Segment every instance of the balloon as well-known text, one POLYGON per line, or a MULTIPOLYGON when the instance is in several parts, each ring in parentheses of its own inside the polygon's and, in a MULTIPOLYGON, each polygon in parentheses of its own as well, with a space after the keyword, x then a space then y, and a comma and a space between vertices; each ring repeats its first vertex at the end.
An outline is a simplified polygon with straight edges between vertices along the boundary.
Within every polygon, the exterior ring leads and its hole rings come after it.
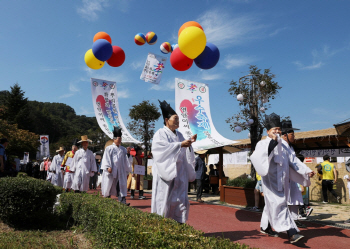
POLYGON ((162 53, 167 54, 170 52, 172 52, 172 47, 169 42, 165 42, 161 44, 160 49, 162 53))
POLYGON ((122 48, 121 48, 118 46, 113 46, 113 52, 111 57, 107 61, 108 64, 113 67, 118 67, 122 65, 124 63, 125 59, 125 53, 122 48))
POLYGON ((191 59, 194 59, 202 53, 205 48, 206 44, 206 38, 205 34, 202 29, 192 26, 194 27, 188 27, 182 31, 178 39, 178 44, 181 51, 184 55, 191 59))
POLYGON ((178 49, 178 44, 172 44, 171 47, 172 47, 172 51, 174 51, 177 47, 178 49))
POLYGON ((265 98, 263 99, 262 100, 263 103, 267 103, 268 101, 269 100, 265 98))
POLYGON ((238 102, 239 101, 243 101, 244 97, 243 94, 238 94, 237 97, 238 102))
POLYGON ((214 67, 217 63, 218 62, 220 57, 220 53, 218 49, 214 44, 207 42, 206 46, 204 50, 194 61, 197 66, 202 69, 210 69, 214 67))
POLYGON ((197 27, 203 30, 202 26, 198 23, 194 21, 190 21, 185 23, 180 27, 180 28, 178 32, 178 37, 179 37, 181 33, 185 28, 195 26, 193 27, 197 27))
POLYGON ((238 126, 234 127, 234 130, 238 133, 240 133, 242 131, 242 127, 238 126))
POLYGON ((260 84, 263 88, 266 84, 266 82, 265 81, 261 81, 260 84))
POLYGON ((112 43, 111 37, 105 32, 100 32, 96 33, 93 39, 93 43, 94 42, 99 39, 104 39, 108 41, 110 43, 112 43))
POLYGON ((146 40, 149 45, 154 45, 157 41, 157 35, 153 32, 148 32, 146 35, 146 40))
POLYGON ((91 48, 85 53, 85 55, 84 59, 86 64, 89 68, 97 70, 103 67, 105 62, 103 61, 98 60, 94 55, 91 48))
POLYGON ((249 119, 248 122, 249 124, 253 124, 254 122, 254 120, 253 119, 249 119))
POLYGON ((265 112, 265 108, 263 107, 261 107, 260 110, 263 114, 265 112))
POLYGON ((170 62, 172 66, 175 70, 181 71, 185 71, 189 69, 192 65, 193 64, 193 60, 187 57, 183 54, 179 48, 176 48, 172 53, 170 57, 170 62))
POLYGON ((113 52, 113 50, 112 46, 107 40, 103 39, 98 39, 100 40, 95 41, 92 46, 92 51, 96 58, 100 60, 100 61, 104 61, 108 60, 111 56, 113 52))
POLYGON ((144 35, 145 34, 139 33, 135 35, 134 40, 136 44, 140 46, 145 44, 146 43, 146 39, 144 35))

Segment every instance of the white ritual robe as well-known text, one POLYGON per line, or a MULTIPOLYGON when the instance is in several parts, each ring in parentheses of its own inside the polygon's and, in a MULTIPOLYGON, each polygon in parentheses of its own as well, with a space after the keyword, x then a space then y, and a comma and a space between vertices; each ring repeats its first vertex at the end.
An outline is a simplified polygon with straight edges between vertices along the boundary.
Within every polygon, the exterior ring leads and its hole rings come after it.
POLYGON ((97 168, 95 158, 93 153, 89 149, 85 150, 82 148, 75 153, 70 170, 74 172, 74 176, 72 186, 72 190, 86 191, 89 189, 89 185, 90 175, 93 172, 97 172, 97 168))
POLYGON ((101 191, 103 196, 106 197, 113 195, 117 196, 116 186, 119 181, 120 194, 121 198, 127 196, 127 177, 128 173, 132 171, 131 165, 129 160, 127 156, 127 151, 124 147, 120 145, 119 147, 113 143, 112 145, 108 146, 105 150, 102 161, 101 168, 103 170, 101 186, 101 191), (108 168, 112 169, 111 173, 108 172, 108 168))
POLYGON ((290 194, 290 180, 294 181, 305 186, 310 186, 310 181, 307 173, 310 172, 306 170, 307 166, 300 162, 300 160, 296 157, 291 156, 290 148, 279 138, 279 142, 269 156, 268 153, 268 149, 271 138, 267 137, 266 139, 259 141, 251 157, 251 160, 258 174, 261 175, 264 192, 265 206, 261 220, 261 228, 266 229, 269 221, 276 232, 283 232, 293 228, 299 231, 288 208, 288 202, 290 194))
POLYGON ((188 198, 188 183, 194 181, 196 177, 195 168, 195 158, 193 148, 181 148, 181 142, 185 140, 182 134, 177 130, 175 135, 170 129, 165 126, 156 132, 153 138, 152 147, 153 162, 152 169, 153 176, 152 193, 152 199, 151 212, 156 213, 165 217, 173 219, 181 223, 185 223, 188 218, 190 204, 188 198))
POLYGON ((69 172, 65 172, 64 181, 63 188, 66 189, 70 189, 72 186, 74 178, 74 173, 69 172))
POLYGON ((52 178, 51 183, 56 186, 63 187, 64 179, 64 175, 62 174, 61 167, 62 162, 64 158, 64 155, 62 156, 58 154, 59 155, 54 156, 54 157, 50 166, 50 170, 55 173, 53 175, 52 173, 52 178))

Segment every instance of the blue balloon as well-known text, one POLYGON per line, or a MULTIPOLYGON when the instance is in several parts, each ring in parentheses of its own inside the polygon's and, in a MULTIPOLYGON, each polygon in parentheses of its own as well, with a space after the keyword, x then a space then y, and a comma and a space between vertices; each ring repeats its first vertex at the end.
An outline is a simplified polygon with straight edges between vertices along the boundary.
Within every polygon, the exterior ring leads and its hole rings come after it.
POLYGON ((203 69, 210 69, 214 67, 218 62, 220 57, 220 53, 218 49, 214 44, 207 42, 206 46, 204 50, 198 57, 194 59, 195 64, 200 68, 203 69))
POLYGON ((94 55, 98 60, 103 61, 107 61, 111 57, 113 53, 113 49, 111 43, 104 39, 99 39, 95 41, 92 46, 92 51, 94 55))

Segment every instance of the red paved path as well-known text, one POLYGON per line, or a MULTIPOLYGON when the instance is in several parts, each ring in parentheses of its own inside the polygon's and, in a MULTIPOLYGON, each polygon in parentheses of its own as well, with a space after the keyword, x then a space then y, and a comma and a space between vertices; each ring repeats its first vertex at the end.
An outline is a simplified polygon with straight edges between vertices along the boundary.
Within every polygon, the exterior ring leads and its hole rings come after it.
MULTIPOLYGON (((273 249, 271 248, 294 248, 298 247, 307 248, 350 248, 350 230, 321 225, 309 222, 303 222, 309 227, 305 229, 301 229, 301 234, 306 237, 295 245, 290 244, 287 239, 287 234, 281 233, 279 238, 269 237, 259 232, 259 228, 261 213, 257 213, 243 210, 236 209, 231 207, 193 202, 191 202, 188 224, 198 230, 202 230, 207 236, 223 236, 235 242, 243 243, 252 247, 273 249)), ((144 193, 147 199, 143 200, 139 200, 136 192, 136 199, 132 200, 128 193, 127 202, 131 203, 131 207, 137 208, 143 211, 151 212, 151 194, 144 193)))

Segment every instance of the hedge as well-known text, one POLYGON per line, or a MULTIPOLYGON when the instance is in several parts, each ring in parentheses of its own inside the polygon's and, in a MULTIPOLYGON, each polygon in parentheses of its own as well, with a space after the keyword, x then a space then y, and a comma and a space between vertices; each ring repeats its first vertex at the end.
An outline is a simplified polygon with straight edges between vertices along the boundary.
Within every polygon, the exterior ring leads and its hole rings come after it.
POLYGON ((210 237, 205 237, 203 232, 199 231, 188 225, 179 223, 173 220, 161 217, 159 215, 147 213, 131 207, 128 207, 112 199, 108 199, 93 195, 85 194, 63 193, 60 197, 60 205, 57 209, 58 214, 62 217, 70 218, 70 223, 87 232, 95 248, 250 248, 247 246, 234 243, 227 239, 210 237))
POLYGON ((239 177, 234 179, 229 179, 226 184, 228 186, 238 187, 251 188, 255 188, 256 182, 251 179, 247 178, 243 178, 239 177))
POLYGON ((62 189, 56 188, 50 183, 43 180, 36 179, 29 177, 7 177, 5 178, 0 178, 0 219, 8 225, 20 228, 34 227, 39 228, 45 227, 53 214, 53 207, 56 200, 56 195, 62 191, 62 189))

